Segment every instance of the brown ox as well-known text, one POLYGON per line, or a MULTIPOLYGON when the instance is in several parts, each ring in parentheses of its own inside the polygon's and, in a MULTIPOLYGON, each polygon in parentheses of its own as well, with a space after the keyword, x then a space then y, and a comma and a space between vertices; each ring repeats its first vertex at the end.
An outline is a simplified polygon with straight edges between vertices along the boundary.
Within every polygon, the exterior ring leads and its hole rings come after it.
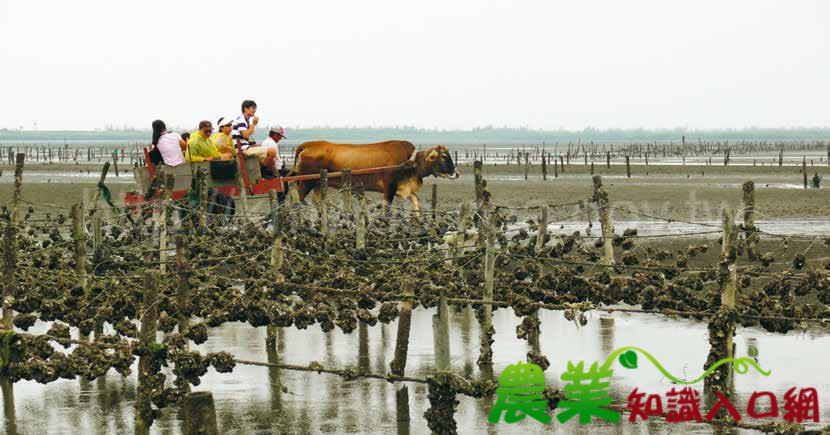
MULTIPOLYGON (((323 141, 306 142, 299 145, 295 152, 295 161, 293 173, 297 175, 318 174, 323 168, 330 172, 340 171, 347 168, 352 170, 400 165, 411 158, 416 147, 410 142, 394 140, 370 144, 340 144, 323 141)), ((386 203, 391 204, 395 196, 411 200, 415 211, 421 211, 416 194, 423 184, 423 178, 431 175, 449 178, 459 178, 451 157, 445 146, 440 145, 414 154, 415 166, 401 170, 390 170, 377 173, 356 175, 352 177, 353 185, 362 184, 365 190, 381 192, 386 203)), ((319 180, 298 182, 298 193, 301 200, 319 185, 319 180)), ((340 187, 340 178, 329 179, 329 186, 340 187)))

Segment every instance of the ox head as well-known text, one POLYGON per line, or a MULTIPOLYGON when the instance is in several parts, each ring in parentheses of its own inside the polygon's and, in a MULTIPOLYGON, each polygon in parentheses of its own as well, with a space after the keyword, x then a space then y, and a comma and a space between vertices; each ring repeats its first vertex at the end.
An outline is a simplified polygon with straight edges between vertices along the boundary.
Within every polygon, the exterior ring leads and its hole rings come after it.
POLYGON ((423 174, 453 179, 457 179, 460 175, 457 171, 454 163, 447 148, 443 145, 439 145, 421 152, 424 153, 423 174))

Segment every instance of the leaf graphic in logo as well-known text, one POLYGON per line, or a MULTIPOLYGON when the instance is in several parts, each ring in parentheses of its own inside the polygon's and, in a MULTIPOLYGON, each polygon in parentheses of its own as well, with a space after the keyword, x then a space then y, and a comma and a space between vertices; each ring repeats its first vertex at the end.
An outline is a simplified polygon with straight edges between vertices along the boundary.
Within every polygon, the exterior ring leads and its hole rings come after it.
POLYGON ((748 355, 753 358, 757 358, 759 354, 758 349, 754 346, 750 344, 749 346, 748 344, 748 355))
POLYGON ((624 353, 620 355, 619 360, 622 366, 629 369, 633 369, 637 368, 637 354, 633 350, 629 350, 624 353))

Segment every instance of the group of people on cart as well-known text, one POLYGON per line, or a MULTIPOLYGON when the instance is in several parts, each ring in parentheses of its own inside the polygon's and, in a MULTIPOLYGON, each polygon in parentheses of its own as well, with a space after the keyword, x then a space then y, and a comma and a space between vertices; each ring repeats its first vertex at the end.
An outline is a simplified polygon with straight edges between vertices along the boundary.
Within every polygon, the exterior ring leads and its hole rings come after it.
POLYGON ((152 124, 153 133, 150 160, 153 165, 163 164, 169 166, 176 166, 189 162, 197 162, 235 159, 238 141, 245 156, 255 157, 260 161, 263 177, 268 178, 276 177, 285 171, 284 163, 280 156, 278 142, 286 137, 283 127, 276 125, 270 127, 267 138, 260 144, 256 143, 253 136, 260 119, 256 116, 257 106, 253 100, 244 100, 241 105, 241 115, 234 117, 220 117, 216 123, 217 132, 210 120, 204 120, 200 122, 196 131, 180 135, 167 130, 166 125, 162 120, 155 120, 152 124))

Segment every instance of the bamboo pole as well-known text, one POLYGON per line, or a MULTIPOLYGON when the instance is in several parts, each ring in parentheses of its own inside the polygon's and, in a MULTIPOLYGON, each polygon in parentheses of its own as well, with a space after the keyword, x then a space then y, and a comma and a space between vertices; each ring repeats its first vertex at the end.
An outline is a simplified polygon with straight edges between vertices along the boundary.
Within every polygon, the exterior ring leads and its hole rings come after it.
MULTIPOLYGON (((73 204, 71 208, 72 228, 72 235, 74 243, 74 251, 75 273, 79 280, 82 289, 85 295, 89 297, 89 290, 86 266, 86 233, 84 228, 83 205, 79 204, 73 204)), ((80 340, 89 340, 89 334, 87 333, 80 333, 80 340)))
POLYGON ((614 253, 612 240, 613 238, 613 227, 611 221, 608 194, 602 184, 601 176, 595 175, 593 178, 593 201, 597 204, 601 227, 603 246, 603 264, 610 266, 614 264, 614 253))

